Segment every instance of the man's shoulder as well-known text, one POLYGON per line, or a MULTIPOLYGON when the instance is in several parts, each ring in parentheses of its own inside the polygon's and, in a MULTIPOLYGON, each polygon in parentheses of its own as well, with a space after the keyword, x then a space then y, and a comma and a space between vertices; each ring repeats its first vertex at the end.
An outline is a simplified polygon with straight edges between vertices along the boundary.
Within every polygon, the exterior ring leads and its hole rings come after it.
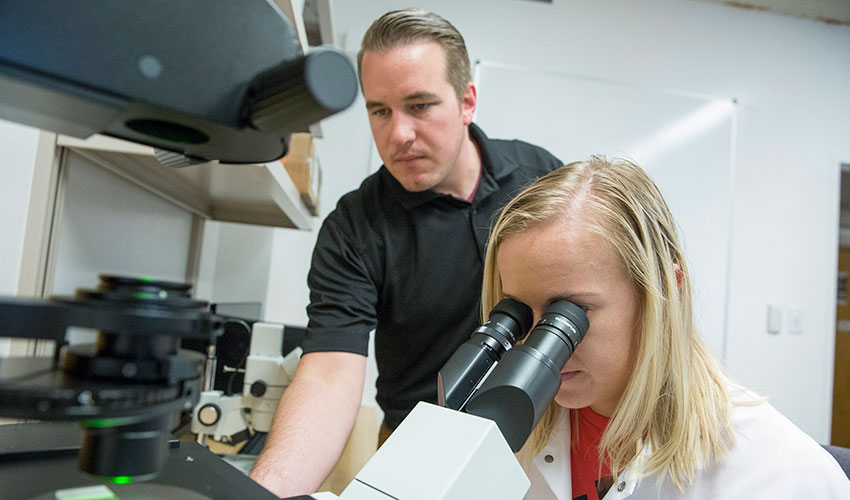
POLYGON ((549 151, 542 147, 525 141, 520 139, 515 139, 487 138, 488 142, 492 144, 501 151, 512 152, 518 154, 537 154, 549 157, 554 157, 549 151))
POLYGON ((518 139, 488 139, 488 144, 493 151, 516 163, 520 168, 538 170, 548 172, 564 164, 555 156, 543 147, 518 139))
POLYGON ((384 182, 381 168, 365 178, 357 188, 344 194, 338 201, 334 213, 343 210, 349 211, 354 210, 368 210, 370 205, 377 201, 377 194, 382 190, 381 186, 384 182))
POLYGON ((323 226, 335 225, 354 231, 359 228, 368 226, 374 223, 388 211, 393 201, 392 197, 387 195, 387 190, 385 175, 380 169, 363 180, 359 187, 343 195, 338 201, 335 208, 324 221, 323 226))

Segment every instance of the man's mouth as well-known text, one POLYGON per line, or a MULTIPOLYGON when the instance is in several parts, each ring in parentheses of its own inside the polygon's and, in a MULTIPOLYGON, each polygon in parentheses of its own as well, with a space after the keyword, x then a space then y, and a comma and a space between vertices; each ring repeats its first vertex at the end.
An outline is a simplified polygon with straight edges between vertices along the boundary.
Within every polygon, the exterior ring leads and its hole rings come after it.
POLYGON ((424 158, 424 155, 410 154, 406 154, 404 155, 400 155, 395 157, 395 161, 400 163, 409 162, 424 158))

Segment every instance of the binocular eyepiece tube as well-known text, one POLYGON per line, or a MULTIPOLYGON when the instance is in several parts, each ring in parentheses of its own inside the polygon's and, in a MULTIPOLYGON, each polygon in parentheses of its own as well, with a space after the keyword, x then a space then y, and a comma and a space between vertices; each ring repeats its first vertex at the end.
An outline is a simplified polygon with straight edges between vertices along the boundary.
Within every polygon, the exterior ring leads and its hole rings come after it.
POLYGON ((458 348, 438 374, 438 402, 442 405, 490 419, 496 422, 513 451, 518 452, 561 386, 560 371, 584 337, 589 327, 589 322, 582 308, 566 300, 556 301, 548 307, 523 343, 512 349, 514 344, 524 338, 533 317, 529 307, 513 299, 504 299, 492 309, 489 321, 474 331, 469 340, 458 348))
POLYGON ((461 410, 469 398, 488 372, 517 341, 522 339, 532 325, 533 317, 531 308, 513 299, 507 298, 502 300, 492 309, 487 322, 476 329, 468 340, 457 349, 438 374, 438 404, 456 410, 461 410))

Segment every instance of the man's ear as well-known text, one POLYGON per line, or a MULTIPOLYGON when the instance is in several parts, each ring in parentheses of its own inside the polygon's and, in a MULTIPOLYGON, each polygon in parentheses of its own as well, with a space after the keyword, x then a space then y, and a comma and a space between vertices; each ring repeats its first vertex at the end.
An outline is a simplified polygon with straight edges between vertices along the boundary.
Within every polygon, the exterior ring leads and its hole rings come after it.
POLYGON ((475 86, 472 82, 469 82, 463 96, 461 107, 463 122, 465 126, 469 125, 472 121, 477 104, 477 90, 475 86))

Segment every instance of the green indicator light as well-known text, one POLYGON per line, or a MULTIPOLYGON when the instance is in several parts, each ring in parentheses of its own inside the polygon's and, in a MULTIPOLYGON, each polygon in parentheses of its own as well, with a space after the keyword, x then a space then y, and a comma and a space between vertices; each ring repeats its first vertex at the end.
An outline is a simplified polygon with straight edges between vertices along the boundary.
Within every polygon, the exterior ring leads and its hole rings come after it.
POLYGON ((129 476, 115 476, 113 477, 109 477, 108 480, 114 484, 129 484, 133 481, 133 477, 129 476))
POLYGON ((134 292, 132 295, 133 298, 138 299, 156 299, 160 297, 157 294, 141 292, 134 292))
POLYGON ((115 419, 89 419, 91 420, 86 420, 80 423, 85 427, 90 428, 100 428, 111 427, 115 425, 115 419))
POLYGON ((139 281, 147 283, 153 282, 154 280, 150 278, 139 278, 139 281))
POLYGON ((133 422, 133 419, 127 418, 101 418, 99 419, 90 419, 81 421, 81 426, 85 428, 99 428, 114 427, 127 424, 133 422))

